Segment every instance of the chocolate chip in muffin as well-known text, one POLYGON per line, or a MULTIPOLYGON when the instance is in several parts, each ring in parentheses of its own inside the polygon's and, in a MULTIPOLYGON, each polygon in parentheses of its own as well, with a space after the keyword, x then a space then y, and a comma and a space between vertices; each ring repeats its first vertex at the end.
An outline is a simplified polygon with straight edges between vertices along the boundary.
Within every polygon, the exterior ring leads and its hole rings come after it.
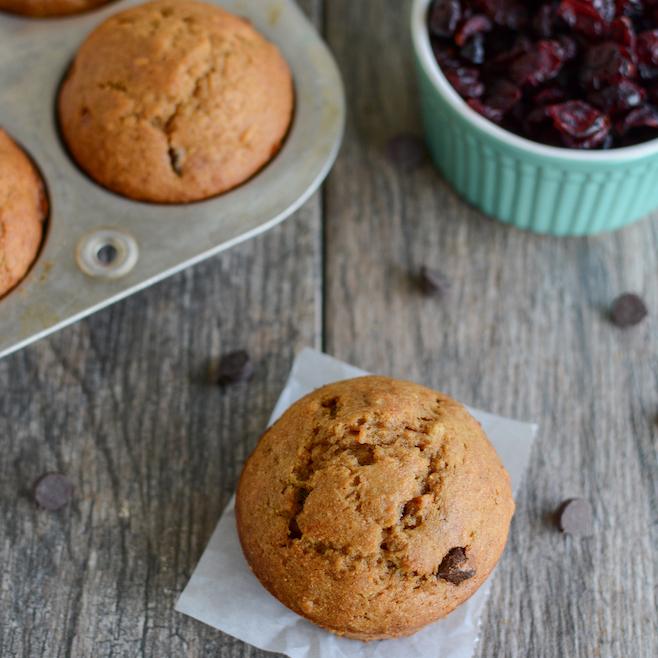
POLYGON ((220 386, 224 386, 241 382, 248 381, 254 375, 254 366, 248 353, 244 350, 238 350, 226 354, 221 357, 218 368, 218 373, 217 382, 220 386))
POLYGON ((610 310, 610 319, 618 328, 627 328, 639 324, 648 314, 647 308, 641 297, 633 293, 624 293, 615 299, 612 304, 610 310))
POLYGON ((42 508, 49 511, 56 511, 68 504, 73 494, 74 489, 72 483, 64 475, 57 473, 47 473, 40 478, 36 483, 34 489, 34 498, 37 504, 42 508))
POLYGON ((558 523, 560 530, 564 533, 576 536, 588 536, 592 534, 593 530, 593 517, 590 503, 586 500, 579 498, 573 498, 563 502, 558 511, 558 523))
POLYGON ((448 277, 442 272, 436 269, 424 265, 420 267, 418 275, 418 283, 422 292, 429 296, 435 296, 440 297, 446 294, 450 287, 450 282, 448 277))
POLYGON ((456 585, 474 576, 476 572, 472 569, 465 570, 460 568, 467 560, 465 547, 453 547, 446 555, 439 566, 437 573, 437 577, 456 585))

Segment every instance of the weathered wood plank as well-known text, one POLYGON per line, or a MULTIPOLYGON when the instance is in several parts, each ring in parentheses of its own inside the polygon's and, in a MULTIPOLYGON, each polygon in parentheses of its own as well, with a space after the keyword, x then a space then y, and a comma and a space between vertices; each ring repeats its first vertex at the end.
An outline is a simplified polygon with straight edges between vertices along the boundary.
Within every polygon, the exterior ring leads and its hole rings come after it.
POLYGON ((319 345, 319 200, 316 196, 294 217, 269 233, 167 281, 0 362, 0 611, 0 656, 255 656, 254 649, 173 611, 174 602, 189 577, 234 487, 244 460, 265 425, 296 351, 305 345, 319 345), (253 381, 222 391, 208 379, 208 360, 222 352, 246 346, 257 364, 253 381), (66 473, 76 485, 75 501, 67 508, 54 514, 37 510, 29 495, 30 484, 48 469, 66 473))
POLYGON ((509 546, 496 576, 477 656, 573 657, 578 656, 658 656, 655 597, 658 491, 655 420, 658 409, 658 221, 657 217, 615 234, 589 239, 553 239, 526 234, 489 221, 457 199, 429 164, 412 173, 401 173, 385 158, 385 142, 399 131, 420 131, 408 21, 408 4, 337 0, 327 4, 326 31, 344 76, 351 110, 344 147, 326 188, 325 343, 328 352, 370 370, 406 377, 438 387, 477 407, 541 423, 541 432, 518 504, 509 546), (554 531, 547 517, 562 499, 581 494, 593 501, 597 532, 592 538, 575 542, 554 531), (629 289, 642 293, 654 314, 641 326, 624 333, 605 320, 604 309, 615 295, 629 289), (427 299, 417 291, 408 273, 424 263, 440 268, 452 278, 452 292, 443 300, 427 299))

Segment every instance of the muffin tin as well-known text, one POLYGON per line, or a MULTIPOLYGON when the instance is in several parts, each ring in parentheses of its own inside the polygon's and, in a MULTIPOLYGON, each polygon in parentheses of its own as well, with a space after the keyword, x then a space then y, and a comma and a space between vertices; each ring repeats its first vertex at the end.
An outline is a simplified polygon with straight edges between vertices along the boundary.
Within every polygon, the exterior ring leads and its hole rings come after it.
POLYGON ((295 117, 281 152, 260 173, 237 189, 209 200, 185 205, 162 205, 137 202, 115 195, 96 184, 77 168, 59 139, 55 106, 59 84, 77 49, 89 32, 107 17, 130 6, 141 4, 141 0, 123 0, 86 14, 63 19, 35 20, 0 13, 0 124, 32 156, 46 183, 51 207, 46 237, 37 261, 23 281, 0 302, 0 353, 1 357, 168 276, 270 228, 290 215, 315 191, 333 164, 342 136, 345 112, 344 92, 338 69, 327 47, 293 0, 225 0, 213 2, 249 19, 259 31, 280 48, 292 71, 296 96, 295 117))

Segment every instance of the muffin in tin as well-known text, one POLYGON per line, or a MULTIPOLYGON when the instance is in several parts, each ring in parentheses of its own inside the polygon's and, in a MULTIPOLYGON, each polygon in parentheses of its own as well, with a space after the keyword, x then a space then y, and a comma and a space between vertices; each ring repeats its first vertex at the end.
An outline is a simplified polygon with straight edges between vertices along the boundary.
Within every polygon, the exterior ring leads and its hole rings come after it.
POLYGON ((471 596, 484 582, 504 550, 514 506, 508 475, 482 429, 462 405, 443 394, 415 384, 372 375, 328 385, 297 401, 263 436, 245 466, 239 482, 236 504, 238 532, 247 562, 263 585, 286 606, 322 627, 354 639, 371 640, 405 636, 442 617, 471 596))
POLYGON ((11 290, 22 280, 37 256, 42 240, 45 222, 48 212, 48 203, 43 182, 34 165, 25 153, 9 136, 4 130, 0 129, 0 298, 11 290))
POLYGON ((33 17, 42 17, 61 16, 80 13, 90 10, 113 1, 114 0, 0 0, 0 10, 33 17))
POLYGON ((159 0, 118 13, 101 24, 82 44, 59 93, 59 118, 63 138, 78 165, 100 184, 117 193, 138 200, 167 203, 191 202, 218 195, 248 180, 277 153, 289 128, 294 103, 291 73, 279 50, 243 19, 214 6, 191 0, 159 0))

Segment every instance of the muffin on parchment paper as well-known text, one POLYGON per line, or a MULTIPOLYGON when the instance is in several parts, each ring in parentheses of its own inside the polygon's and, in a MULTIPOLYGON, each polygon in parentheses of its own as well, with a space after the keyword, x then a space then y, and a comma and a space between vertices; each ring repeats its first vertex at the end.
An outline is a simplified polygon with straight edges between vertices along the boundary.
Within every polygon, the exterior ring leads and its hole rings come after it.
POLYGON ((35 17, 39 17, 60 16, 81 13, 111 2, 112 0, 0 0, 0 11, 6 11, 18 14, 35 17))
POLYGON ((190 0, 159 0, 120 12, 99 25, 81 46, 59 93, 59 121, 65 142, 79 166, 100 184, 122 195, 144 201, 173 203, 197 201, 225 192, 250 178, 277 153, 287 132, 293 112, 293 89, 290 69, 276 47, 259 34, 248 22, 213 5, 190 0))
POLYGON ((6 294, 24 277, 38 254, 43 235, 44 225, 48 212, 48 203, 43 183, 37 170, 23 150, 12 140, 4 130, 0 129, 0 297, 6 294))
POLYGON ((487 578, 504 549, 514 508, 509 477, 478 422, 459 403, 442 394, 415 384, 382 377, 371 376, 330 384, 297 401, 263 436, 245 465, 238 487, 236 506, 238 533, 248 563, 262 584, 286 606, 319 625, 341 635, 362 641, 405 636, 440 618, 470 597, 487 578))

